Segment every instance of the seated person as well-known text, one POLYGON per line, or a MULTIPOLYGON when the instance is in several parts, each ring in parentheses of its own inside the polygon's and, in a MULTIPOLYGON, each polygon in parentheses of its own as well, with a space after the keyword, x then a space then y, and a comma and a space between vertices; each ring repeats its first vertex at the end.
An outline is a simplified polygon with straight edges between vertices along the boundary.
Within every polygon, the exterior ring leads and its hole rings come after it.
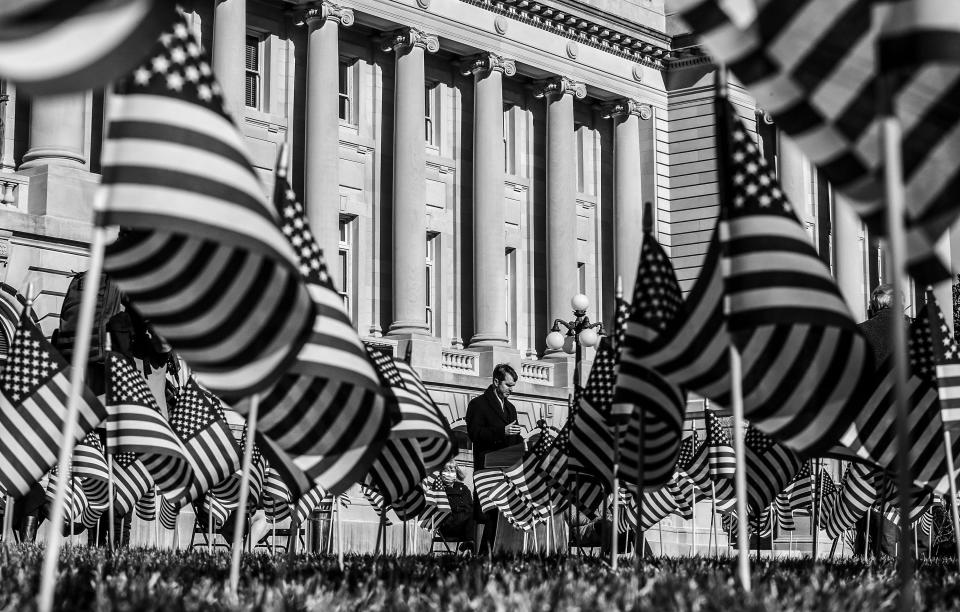
POLYGON ((452 460, 445 465, 441 474, 441 481, 451 507, 450 514, 443 519, 437 527, 440 534, 447 539, 456 539, 462 541, 473 541, 475 526, 473 499, 473 494, 462 481, 464 476, 461 469, 452 460))

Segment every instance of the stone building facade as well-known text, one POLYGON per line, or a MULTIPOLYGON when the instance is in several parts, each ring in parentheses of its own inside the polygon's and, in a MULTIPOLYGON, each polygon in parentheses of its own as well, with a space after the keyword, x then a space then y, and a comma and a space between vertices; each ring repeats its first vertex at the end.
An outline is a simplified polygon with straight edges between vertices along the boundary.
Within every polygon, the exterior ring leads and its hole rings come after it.
MULTIPOLYGON (((456 430, 462 430, 467 401, 485 389, 494 363, 510 361, 521 375, 515 399, 528 432, 540 417, 557 426, 563 422, 574 370, 570 356, 546 350, 544 339, 555 318, 571 319, 570 297, 580 292, 590 297, 590 318, 610 324, 618 276, 630 295, 640 243, 643 202, 653 202, 657 236, 670 255, 684 290, 689 290, 698 274, 718 213, 712 102, 714 67, 658 0, 347 0, 311 2, 272 0, 198 0, 183 2, 190 25, 210 51, 230 109, 241 126, 267 194, 280 144, 291 143, 294 186, 302 196, 359 334, 368 342, 411 350, 412 361, 456 430)), ((21 291, 33 282, 45 332, 56 329, 60 302, 72 272, 84 269, 104 123, 105 93, 96 92, 29 100, 5 83, 0 100, 0 280, 21 291)), ((868 290, 884 278, 881 250, 856 219, 835 205, 830 188, 746 93, 734 85, 731 97, 778 169, 785 190, 803 212, 812 240, 833 270, 856 317, 865 318, 868 290)), ((463 464, 470 464, 469 446, 461 435, 463 464)), ((691 417, 699 416, 703 403, 691 402, 691 417)))

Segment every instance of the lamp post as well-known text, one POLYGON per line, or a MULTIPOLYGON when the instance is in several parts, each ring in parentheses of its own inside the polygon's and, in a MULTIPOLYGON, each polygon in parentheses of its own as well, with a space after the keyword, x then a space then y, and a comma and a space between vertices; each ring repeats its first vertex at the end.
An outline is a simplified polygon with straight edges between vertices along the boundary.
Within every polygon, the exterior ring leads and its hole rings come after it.
POLYGON ((555 318, 550 332, 545 338, 547 347, 553 350, 563 350, 566 354, 575 354, 574 387, 575 392, 581 388, 581 365, 583 357, 583 347, 594 347, 599 341, 599 336, 603 334, 602 322, 591 323, 586 313, 589 307, 589 298, 583 294, 576 294, 571 300, 571 306, 575 319, 568 322, 555 318), (565 327, 565 333, 561 333, 561 326, 565 327))

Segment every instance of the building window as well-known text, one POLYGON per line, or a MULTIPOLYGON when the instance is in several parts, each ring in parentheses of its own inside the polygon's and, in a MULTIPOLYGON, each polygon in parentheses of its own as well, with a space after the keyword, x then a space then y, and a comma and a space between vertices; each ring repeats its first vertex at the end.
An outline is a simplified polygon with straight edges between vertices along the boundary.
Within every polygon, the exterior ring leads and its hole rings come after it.
POLYGON ((262 50, 263 42, 260 36, 248 34, 246 38, 245 65, 245 107, 261 110, 263 105, 263 54, 262 50))
POLYGON ((339 64, 339 119, 344 122, 350 125, 357 125, 357 120, 355 107, 356 93, 356 87, 355 66, 346 60, 341 60, 339 64))
POLYGON ((353 297, 352 267, 353 259, 353 235, 354 219, 349 217, 341 217, 339 224, 339 244, 337 268, 335 274, 336 285, 343 301, 344 306, 347 312, 351 312, 353 297))
POLYGON ((516 253, 515 249, 510 248, 506 250, 505 261, 505 297, 506 301, 505 332, 506 337, 512 346, 516 346, 517 339, 516 336, 517 327, 516 316, 516 296, 517 292, 516 281, 516 253))
POLYGON ((436 335, 436 306, 438 302, 437 295, 437 252, 439 240, 439 234, 434 232, 429 232, 426 237, 425 278, 425 318, 430 335, 436 335))
POLYGON ((578 289, 578 293, 586 295, 587 291, 586 290, 587 286, 586 267, 585 263, 578 262, 577 267, 578 289))
POLYGON ((436 84, 428 83, 425 88, 425 141, 428 146, 435 147, 439 147, 438 129, 439 111, 439 97, 440 87, 436 84))
POLYGON ((505 105, 503 117, 503 132, 505 173, 509 175, 516 175, 516 137, 515 108, 511 105, 505 105))

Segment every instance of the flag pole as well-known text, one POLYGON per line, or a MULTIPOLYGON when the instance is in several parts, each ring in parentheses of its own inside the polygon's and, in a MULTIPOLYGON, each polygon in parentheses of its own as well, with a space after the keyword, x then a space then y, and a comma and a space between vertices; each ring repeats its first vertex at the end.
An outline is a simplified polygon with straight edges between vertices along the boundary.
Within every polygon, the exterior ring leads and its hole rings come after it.
POLYGON ((259 397, 256 393, 251 397, 248 411, 246 443, 244 449, 239 497, 236 520, 234 526, 230 579, 230 595, 236 599, 239 580, 239 575, 243 536, 246 523, 247 508, 253 452, 258 417, 259 397))
POLYGON ((207 552, 212 554, 213 550, 213 505, 211 493, 207 493, 207 512, 208 516, 207 537, 207 552))
POLYGON ((948 490, 950 499, 950 507, 953 525, 955 542, 957 549, 957 555, 958 569, 960 569, 960 511, 958 507, 956 485, 956 474, 953 460, 952 447, 951 432, 945 428, 944 435, 945 452, 948 472, 948 482, 949 486, 948 490))
MULTIPOLYGON (((58 463, 60 472, 65 473, 74 448, 74 440, 91 337, 107 237, 107 229, 94 224, 89 255, 89 268, 83 289, 71 365, 70 390, 63 432, 63 443, 60 448, 58 463)), ((47 542, 42 570, 38 599, 38 612, 50 612, 52 607, 61 540, 60 532, 54 527, 47 542)), ((66 493, 66 481, 58 479, 50 520, 53 526, 63 522, 66 493)), ((105 193, 101 190, 96 193, 94 200, 94 214, 99 214, 105 207, 105 193)))
POLYGON ((716 515, 717 511, 716 502, 715 481, 711 480, 711 506, 710 533, 708 533, 708 554, 709 554, 712 546, 715 553, 714 557, 718 556, 719 543, 718 539, 718 535, 716 527, 716 515))
POLYGON ((611 567, 615 572, 618 568, 618 534, 619 494, 618 478, 619 466, 619 447, 620 425, 618 422, 614 429, 614 459, 612 469, 612 488, 613 492, 612 513, 612 520, 611 563, 611 567))
MULTIPOLYGON (((335 513, 337 532, 337 545, 338 565, 341 570, 343 569, 343 554, 342 531, 342 519, 339 504, 335 504, 335 513)), ((386 545, 385 540, 384 542, 384 548, 386 545)))
POLYGON ((867 561, 869 554, 870 528, 872 509, 872 504, 867 510, 866 527, 865 531, 864 556, 864 561, 867 561))
POLYGON ((12 518, 14 501, 12 496, 6 494, 5 499, 5 506, 3 528, 3 541, 8 544, 12 535, 12 518))
POLYGON ((693 486, 691 491, 692 493, 692 541, 691 554, 693 555, 697 554, 697 544, 696 539, 697 533, 696 510, 697 497, 696 492, 696 486, 693 486))
POLYGON ((731 394, 734 424, 734 446, 736 466, 735 481, 738 528, 738 573, 742 586, 746 592, 751 592, 750 573, 748 522, 747 511, 744 435, 744 425, 740 354, 732 344, 729 349, 731 387, 731 394))
MULTIPOLYGON (((890 76, 881 78, 879 100, 882 125, 883 161, 886 202, 887 247, 890 258, 890 279, 893 286, 893 309, 896 323, 891 327, 894 362, 894 383, 896 406, 897 460, 896 467, 901 517, 909 517, 911 481, 910 470, 909 396, 908 383, 909 369, 906 330, 900 319, 904 312, 902 289, 905 278, 905 263, 906 241, 904 224, 905 204, 901 143, 901 125, 894 112, 893 97, 894 85, 890 76)), ((904 519, 900 531, 900 554, 898 562, 900 577, 900 610, 912 610, 914 598, 914 563, 910 550, 911 542, 909 521, 904 519)))
POLYGON ((820 499, 822 494, 820 487, 822 464, 820 459, 816 459, 816 468, 815 472, 813 509, 811 526, 812 542, 812 558, 815 562, 818 556, 819 522, 820 499))

